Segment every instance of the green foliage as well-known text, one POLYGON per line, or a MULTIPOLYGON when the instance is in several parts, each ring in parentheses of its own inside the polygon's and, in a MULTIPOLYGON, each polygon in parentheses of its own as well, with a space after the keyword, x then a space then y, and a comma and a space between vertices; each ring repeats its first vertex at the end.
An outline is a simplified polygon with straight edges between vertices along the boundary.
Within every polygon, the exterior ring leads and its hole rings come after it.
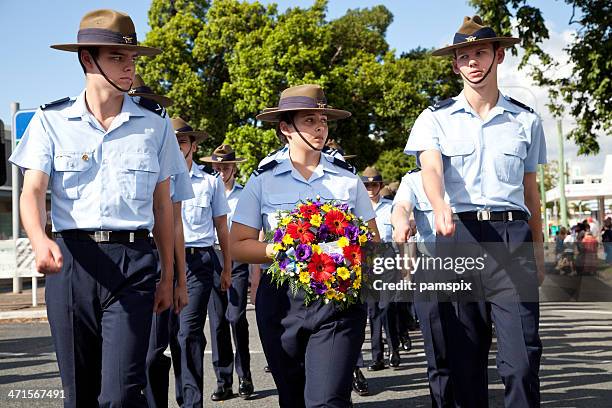
POLYGON ((549 107, 556 116, 561 117, 564 113, 564 105, 569 106, 569 112, 577 120, 577 127, 569 133, 568 138, 573 139, 579 148, 579 154, 594 154, 599 152, 598 135, 610 136, 612 125, 612 51, 612 5, 609 0, 565 0, 573 9, 572 15, 568 16, 570 23, 576 25, 577 31, 574 41, 565 49, 572 65, 571 73, 566 76, 559 76, 559 69, 564 62, 554 61, 541 47, 542 42, 550 36, 544 24, 544 17, 539 9, 528 5, 528 0, 470 0, 471 4, 476 7, 485 20, 496 30, 505 35, 511 34, 511 16, 516 17, 516 26, 525 54, 522 59, 521 66, 529 66, 531 74, 537 84, 548 87, 551 101, 549 107))
POLYGON ((409 171, 416 168, 416 160, 414 156, 408 156, 404 154, 402 148, 396 148, 391 150, 387 150, 381 153, 375 165, 383 177, 383 179, 386 183, 390 183, 394 181, 400 181, 403 176, 409 171))
POLYGON ((249 160, 240 169, 242 176, 248 176, 258 160, 277 147, 278 143, 271 125, 257 121, 255 117, 263 108, 276 106, 281 91, 290 86, 306 83, 317 83, 324 87, 330 105, 351 111, 353 117, 331 125, 330 134, 348 153, 358 155, 351 162, 359 168, 377 161, 382 152, 394 150, 403 159, 401 151, 417 116, 431 103, 457 94, 461 88, 461 81, 452 71, 448 61, 433 57, 421 49, 396 57, 385 39, 387 29, 393 20, 392 14, 383 6, 352 10, 337 19, 327 20, 327 1, 318 0, 309 8, 295 8, 279 13, 276 6, 230 0, 203 1, 199 0, 153 0, 149 14, 150 29, 145 44, 162 48, 165 53, 142 62, 138 68, 144 79, 153 89, 174 99, 176 103, 169 110, 172 116, 180 115, 193 126, 209 131, 211 138, 203 143, 199 154, 209 154, 210 150, 224 141, 230 143, 239 154, 249 160))

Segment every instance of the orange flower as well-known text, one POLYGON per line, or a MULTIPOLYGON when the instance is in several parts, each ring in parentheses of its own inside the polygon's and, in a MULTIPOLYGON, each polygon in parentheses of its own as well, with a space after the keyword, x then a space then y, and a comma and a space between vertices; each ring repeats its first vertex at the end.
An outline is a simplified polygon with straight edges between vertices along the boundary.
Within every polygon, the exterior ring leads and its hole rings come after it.
POLYGON ((315 236, 310 230, 311 224, 307 222, 297 221, 287 225, 287 233, 291 238, 295 239, 299 239, 301 243, 309 243, 314 240, 315 236))
POLYGON ((332 210, 328 212, 325 218, 325 223, 329 229, 330 234, 340 235, 344 234, 344 228, 349 224, 346 220, 345 215, 341 212, 337 210, 332 210))
POLYGON ((309 205, 302 205, 299 209, 300 213, 307 219, 309 219, 315 214, 319 214, 319 211, 317 206, 313 204, 309 205))
POLYGON ((343 254, 346 259, 350 261, 352 265, 361 265, 361 250, 359 246, 357 245, 349 245, 351 246, 344 247, 343 250, 343 254))
POLYGON ((308 264, 308 269, 313 279, 319 282, 324 282, 331 278, 333 272, 335 271, 336 265, 335 261, 328 255, 324 253, 320 254, 315 253, 308 264))

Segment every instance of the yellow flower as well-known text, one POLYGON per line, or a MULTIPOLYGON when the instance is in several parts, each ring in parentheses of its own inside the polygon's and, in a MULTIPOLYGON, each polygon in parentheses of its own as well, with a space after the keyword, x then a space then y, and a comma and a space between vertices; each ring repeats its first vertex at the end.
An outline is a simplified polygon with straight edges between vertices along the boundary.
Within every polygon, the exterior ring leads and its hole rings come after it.
POLYGON ((293 243, 293 239, 290 235, 286 234, 285 234, 282 240, 282 243, 286 245, 292 245, 293 243))
POLYGON ((273 251, 276 252, 286 249, 285 248, 282 243, 277 243, 273 245, 273 251))
POLYGON ((367 242, 367 236, 364 234, 361 235, 360 234, 358 238, 359 244, 363 244, 367 242))
POLYGON ((336 299, 339 301, 343 301, 345 298, 345 294, 341 292, 339 292, 338 294, 337 292, 336 299))
POLYGON ((349 278, 350 277, 350 273, 348 269, 345 267, 341 267, 337 269, 337 274, 341 279, 345 280, 349 278))
POLYGON ((359 266, 355 266, 352 269, 354 273, 355 272, 356 277, 361 278, 362 274, 361 267, 359 266))
POLYGON ((354 281, 352 286, 353 286, 354 289, 359 289, 361 285, 361 278, 359 275, 354 281))
POLYGON ((347 221, 351 221, 354 217, 350 214, 346 214, 345 218, 347 221))
POLYGON ((281 221, 281 225, 283 226, 287 226, 291 221, 291 217, 287 216, 289 217, 284 217, 281 221))
POLYGON ((321 208, 323 211, 327 213, 328 212, 332 209, 332 206, 328 204, 325 204, 321 206, 321 208))
POLYGON ((362 226, 359 228, 363 231, 367 231, 367 227, 366 226, 362 226))
POLYGON ((304 271, 299 273, 299 278, 300 282, 305 284, 309 284, 310 280, 310 276, 308 272, 306 271, 304 271))
POLYGON ((347 237, 341 237, 337 242, 338 247, 343 248, 351 244, 347 237))
POLYGON ((329 298, 330 300, 335 298, 335 291, 332 289, 328 289, 325 294, 328 300, 329 298))
POLYGON ((322 253, 322 250, 318 245, 314 244, 313 243, 312 248, 313 253, 320 254, 322 253))
POLYGON ((311 218, 310 220, 310 224, 316 227, 318 227, 321 225, 322 221, 322 217, 318 214, 314 214, 311 218))

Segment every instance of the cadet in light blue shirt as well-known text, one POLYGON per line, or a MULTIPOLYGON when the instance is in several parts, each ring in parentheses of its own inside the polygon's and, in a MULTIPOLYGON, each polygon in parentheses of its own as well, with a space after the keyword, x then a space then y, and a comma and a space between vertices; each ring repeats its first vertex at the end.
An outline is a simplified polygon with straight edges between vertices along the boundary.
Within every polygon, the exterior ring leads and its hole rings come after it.
MULTIPOLYGON (((408 173, 403 177, 393 202, 392 217, 392 222, 394 230, 398 230, 395 220, 407 222, 410 215, 413 211, 416 225, 416 234, 412 234, 418 242, 430 243, 435 242, 435 228, 433 212, 431 206, 423 188, 421 174, 417 171, 413 171, 408 173)), ((396 242, 406 242, 407 234, 408 230, 404 229, 404 235, 401 239, 399 234, 393 237, 396 242)), ((429 249, 433 249, 428 246, 427 253, 431 254, 429 249)))
POLYGON ((185 165, 163 109, 156 110, 146 103, 137 103, 126 95, 134 79, 135 61, 139 55, 156 55, 160 50, 138 45, 132 20, 126 14, 110 10, 97 10, 86 14, 81 21, 77 43, 52 45, 57 49, 76 52, 86 78, 85 90, 75 98, 65 98, 43 106, 36 113, 10 160, 25 172, 21 199, 22 221, 36 255, 37 270, 46 274, 46 305, 65 395, 64 406, 112 406, 118 401, 125 405, 143 407, 147 405, 142 392, 145 385, 145 361, 151 324, 151 313, 168 309, 173 299, 172 286, 172 207, 169 191, 169 176, 186 171, 185 165), (51 215, 55 242, 44 235, 45 195, 48 186, 51 191, 51 215), (157 262, 147 239, 155 223, 156 240, 160 243, 161 278, 156 290, 157 262))
POLYGON ((171 122, 189 170, 190 180, 195 197, 182 203, 182 217, 185 239, 187 288, 189 301, 187 305, 180 313, 178 319, 178 332, 174 331, 171 335, 176 337, 176 341, 170 342, 173 356, 180 356, 180 370, 175 370, 176 394, 177 402, 186 406, 197 406, 203 402, 203 355, 206 342, 203 332, 209 300, 216 276, 221 280, 218 285, 223 292, 231 286, 231 262, 228 231, 226 215, 229 211, 223 184, 218 173, 208 167, 196 165, 193 161, 193 155, 201 141, 208 137, 205 131, 197 131, 181 118, 173 118, 171 122), (218 237, 224 261, 222 268, 213 247, 215 242, 215 230, 218 237))
MULTIPOLYGON (((501 251, 488 257, 497 261, 485 262, 483 267, 461 278, 479 286, 468 297, 480 296, 479 302, 457 301, 454 313, 441 313, 442 326, 452 328, 448 344, 454 400, 442 401, 442 405, 456 405, 474 407, 488 407, 487 357, 491 339, 491 322, 495 323, 498 345, 498 366, 505 388, 505 406, 540 406, 539 369, 542 347, 538 333, 539 306, 538 301, 538 281, 544 280, 543 236, 540 209, 541 204, 536 177, 537 165, 546 163, 546 146, 540 118, 531 108, 501 93, 497 83, 498 66, 505 60, 505 48, 521 42, 519 38, 501 37, 478 16, 465 17, 451 45, 434 51, 432 55, 452 57, 452 70, 463 78, 463 91, 456 97, 444 100, 425 110, 416 120, 405 148, 406 153, 416 155, 422 169, 423 186, 433 208, 436 233, 436 256, 449 256, 458 260, 457 253, 465 258, 466 248, 501 251), (481 245, 494 242, 494 247, 481 245), (444 200, 445 191, 450 199, 444 200)), ((438 387, 433 380, 429 386, 438 387)))
MULTIPOLYGON (((260 120, 278 123, 277 133, 289 145, 290 157, 269 162, 253 173, 242 192, 233 218, 231 234, 232 253, 235 260, 255 264, 266 264, 273 255, 273 245, 258 241, 260 230, 271 231, 277 226, 277 210, 293 210, 301 200, 320 198, 325 201, 336 200, 346 204, 355 215, 362 217, 372 231, 377 232, 374 212, 363 183, 354 173, 351 165, 322 153, 328 134, 328 120, 342 119, 351 116, 349 112, 328 107, 322 88, 317 85, 301 85, 283 91, 277 108, 268 109, 256 117, 260 120)), ((352 374, 363 342, 366 319, 365 307, 359 303, 340 313, 336 313, 332 303, 325 304, 319 300, 305 308, 303 296, 292 294, 288 284, 277 287, 268 274, 262 274, 256 299, 257 320, 264 352, 279 393, 279 406, 309 406, 350 405, 352 374)))

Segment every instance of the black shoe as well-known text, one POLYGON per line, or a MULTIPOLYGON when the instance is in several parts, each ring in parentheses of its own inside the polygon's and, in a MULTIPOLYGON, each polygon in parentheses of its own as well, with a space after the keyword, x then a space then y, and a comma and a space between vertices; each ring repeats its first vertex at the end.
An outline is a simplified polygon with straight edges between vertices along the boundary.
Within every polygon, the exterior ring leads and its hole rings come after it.
POLYGON ((269 366, 266 365, 264 368, 264 372, 269 373, 272 371, 270 369, 269 366))
POLYGON ((383 360, 379 360, 374 362, 366 369, 369 371, 377 371, 382 370, 386 368, 385 364, 383 360))
POLYGON ((239 381, 239 388, 238 392, 240 397, 245 398, 245 399, 251 396, 251 395, 254 391, 254 387, 252 382, 250 378, 240 378, 239 381))
POLYGON ((408 336, 406 336, 401 339, 402 347, 403 350, 409 352, 407 351, 411 351, 412 347, 412 345, 411 338, 408 336))
POLYGON ((390 357, 389 360, 389 366, 393 368, 395 368, 399 367, 401 361, 400 357, 399 352, 400 351, 396 350, 392 352, 390 357))
POLYGON ((211 395, 211 400, 214 401, 223 401, 229 399, 233 397, 233 392, 231 386, 229 387, 218 386, 217 390, 211 395))
POLYGON ((358 367, 357 366, 353 372, 353 377, 352 388, 357 394, 361 396, 365 396, 369 394, 367 381, 358 367))

